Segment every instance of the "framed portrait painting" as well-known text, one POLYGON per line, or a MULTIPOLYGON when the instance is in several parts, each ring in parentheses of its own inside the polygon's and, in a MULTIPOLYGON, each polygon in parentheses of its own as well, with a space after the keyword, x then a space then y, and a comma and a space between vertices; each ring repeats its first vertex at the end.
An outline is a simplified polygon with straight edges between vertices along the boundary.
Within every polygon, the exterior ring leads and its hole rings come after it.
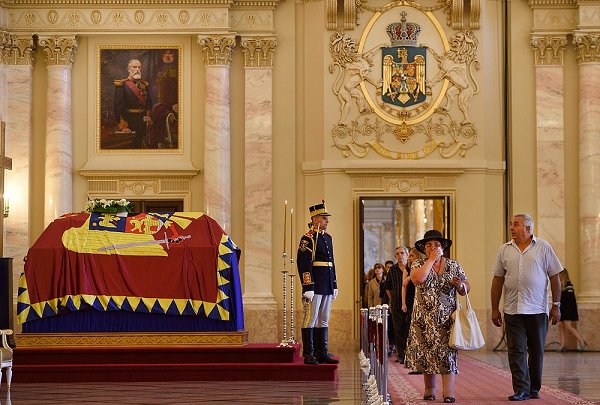
POLYGON ((181 46, 106 46, 100 45, 97 50, 98 71, 97 132, 97 150, 101 152, 136 151, 176 152, 181 151, 182 139, 180 112, 181 102, 181 46))

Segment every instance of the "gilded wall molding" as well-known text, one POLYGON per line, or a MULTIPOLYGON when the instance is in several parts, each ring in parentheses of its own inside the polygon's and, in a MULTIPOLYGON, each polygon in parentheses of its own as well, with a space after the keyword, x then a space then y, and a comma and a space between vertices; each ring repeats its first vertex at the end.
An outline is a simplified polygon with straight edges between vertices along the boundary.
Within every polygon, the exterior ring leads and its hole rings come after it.
POLYGON ((230 11, 230 31, 238 33, 240 35, 247 33, 271 33, 275 31, 274 23, 273 10, 255 10, 257 9, 249 10, 246 9, 242 10, 234 10, 230 11))
POLYGON ((75 54, 77 50, 78 46, 75 36, 54 36, 50 37, 39 37, 38 42, 39 47, 46 53, 46 62, 48 66, 55 65, 61 65, 72 66, 73 64, 75 54))
POLYGON ((276 38, 272 36, 266 37, 255 36, 253 37, 242 37, 240 42, 244 56, 244 67, 273 67, 273 59, 277 42, 276 38))
POLYGON ((360 0, 344 0, 344 29, 352 30, 357 24, 358 26, 358 21, 357 4, 360 0))
MULTIPOLYGON (((421 53, 409 59, 407 49, 397 41, 396 35, 407 36, 409 31, 415 33, 413 40, 415 45, 421 28, 405 19, 414 11, 403 8, 400 14, 402 21, 396 24, 394 30, 376 25, 379 17, 376 13, 368 25, 371 29, 363 35, 360 45, 340 30, 330 36, 330 52, 333 59, 328 69, 334 76, 332 89, 340 104, 340 116, 331 133, 334 146, 340 150, 343 157, 365 158, 372 151, 382 157, 392 160, 417 160, 425 158, 436 151, 442 158, 465 157, 468 151, 477 144, 478 132, 470 114, 472 99, 480 91, 474 72, 480 68, 477 53, 479 40, 471 30, 458 31, 448 41, 441 29, 437 33, 441 39, 442 48, 437 50, 432 45, 418 49, 421 53), (390 46, 383 42, 370 49, 364 50, 362 44, 371 34, 375 35, 385 28, 391 40, 390 46), (423 62, 425 53, 437 63, 437 70, 425 72, 423 62), (380 72, 375 71, 373 60, 381 57, 385 51, 385 61, 380 72), (394 74, 394 69, 400 72, 400 64, 411 71, 410 75, 394 74), (409 85, 413 89, 409 96, 409 85)), ((429 14, 433 26, 439 27, 436 18, 429 14)))
POLYGON ((481 7, 480 0, 471 0, 470 4, 469 29, 474 30, 478 30, 481 26, 480 21, 481 7))
POLYGON ((34 42, 32 36, 22 36, 9 34, 5 33, 3 36, 2 59, 2 63, 6 65, 24 65, 33 66, 34 62, 35 52, 34 42))
POLYGON ((542 31, 545 33, 556 32, 560 33, 570 31, 577 28, 578 18, 577 9, 573 8, 568 9, 533 9, 533 27, 534 31, 542 31))
POLYGON ((7 48, 10 48, 11 44, 11 38, 10 33, 7 32, 3 30, 0 30, 0 64, 5 64, 5 59, 4 55, 7 48))
POLYGON ((580 63, 600 62, 600 31, 598 32, 576 32, 574 35, 573 43, 576 49, 576 58, 579 64, 580 63))
POLYGON ((357 172, 351 172, 352 186, 354 191, 390 192, 399 193, 409 193, 414 194, 456 190, 456 174, 452 174, 440 173, 433 176, 424 174, 404 175, 381 175, 357 172))
MULTIPOLYGON (((440 0, 436 1, 431 5, 422 5, 423 1, 411 0, 398 0, 390 2, 382 7, 372 6, 368 4, 368 0, 356 0, 357 12, 368 11, 375 13, 383 13, 392 8, 402 5, 409 6, 425 13, 441 10, 446 16, 446 23, 454 29, 459 30, 466 28, 464 22, 465 16, 467 15, 466 11, 469 10, 468 17, 468 29, 475 30, 480 29, 480 19, 481 9, 480 0, 440 0)), ((334 14, 334 5, 328 6, 326 14, 334 14)), ((335 30, 337 26, 331 25, 328 22, 328 29, 335 30)), ((352 29, 356 27, 349 28, 345 26, 344 29, 352 29)))
POLYGON ((87 179, 89 198, 114 198, 118 196, 125 198, 166 199, 182 199, 184 203, 184 209, 189 209, 191 202, 191 181, 198 174, 198 170, 179 170, 155 172, 151 171, 86 170, 80 170, 79 173, 87 179))
POLYGON ((229 34, 214 34, 210 35, 198 35, 198 42, 201 46, 201 51, 206 65, 230 65, 232 59, 233 49, 235 46, 235 35, 229 34))
POLYGON ((337 0, 325 0, 326 16, 326 28, 329 30, 337 30, 337 0))
POLYGON ((161 8, 131 9, 40 9, 8 10, 8 27, 13 32, 32 32, 30 31, 67 33, 74 32, 154 32, 168 29, 172 33, 196 33, 203 30, 227 30, 230 24, 229 17, 229 10, 225 8, 205 8, 196 9, 165 9, 161 8))
POLYGON ((583 2, 580 3, 579 22, 579 29, 587 28, 598 29, 600 25, 600 5, 592 3, 588 5, 583 2))
POLYGON ((580 0, 528 0, 528 4, 531 8, 552 7, 576 7, 580 0))
POLYGON ((564 61, 564 54, 567 42, 566 35, 534 35, 532 37, 532 43, 534 54, 535 65, 563 65, 564 61))
POLYGON ((463 22, 464 0, 452 0, 451 17, 452 24, 452 28, 458 30, 463 30, 463 22))

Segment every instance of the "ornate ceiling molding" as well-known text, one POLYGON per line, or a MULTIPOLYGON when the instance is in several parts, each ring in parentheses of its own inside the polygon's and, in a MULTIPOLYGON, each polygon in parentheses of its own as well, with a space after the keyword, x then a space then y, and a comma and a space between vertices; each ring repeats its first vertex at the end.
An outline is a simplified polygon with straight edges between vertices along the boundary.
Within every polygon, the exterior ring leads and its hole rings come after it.
POLYGON ((270 33, 274 31, 273 13, 279 2, 278 0, 245 0, 241 1, 221 0, 194 1, 190 0, 151 0, 135 2, 125 0, 3 0, 6 29, 11 32, 32 32, 49 34, 84 33, 130 33, 168 31, 174 34, 197 34, 202 32, 231 31, 253 33, 270 33))
POLYGON ((575 8, 579 2, 578 0, 529 0, 528 5, 532 8, 541 8, 548 7, 552 8, 565 7, 570 7, 575 8))
MULTIPOLYGON (((94 5, 110 7, 111 6, 132 6, 133 0, 1 0, 0 5, 6 8, 44 8, 49 6, 56 7, 68 7, 79 6, 82 8, 87 8, 94 5)), ((177 6, 213 5, 217 4, 230 5, 234 3, 234 0, 145 0, 135 2, 135 6, 177 6)), ((250 1, 246 0, 242 3, 250 3, 250 1)), ((260 1, 257 3, 263 3, 266 1, 260 1)))

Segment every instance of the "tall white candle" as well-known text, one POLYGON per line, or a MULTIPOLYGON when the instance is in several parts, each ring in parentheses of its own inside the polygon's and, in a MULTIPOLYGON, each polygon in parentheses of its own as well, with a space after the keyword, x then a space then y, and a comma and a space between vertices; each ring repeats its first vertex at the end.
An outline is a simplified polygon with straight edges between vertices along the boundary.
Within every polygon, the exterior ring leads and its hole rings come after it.
POLYGON ((294 209, 292 208, 290 212, 290 262, 293 261, 294 241, 294 228, 293 215, 294 209))
POLYGON ((285 255, 286 251, 286 245, 287 227, 286 229, 287 221, 287 200, 285 200, 284 203, 284 229, 283 248, 283 252, 285 255))

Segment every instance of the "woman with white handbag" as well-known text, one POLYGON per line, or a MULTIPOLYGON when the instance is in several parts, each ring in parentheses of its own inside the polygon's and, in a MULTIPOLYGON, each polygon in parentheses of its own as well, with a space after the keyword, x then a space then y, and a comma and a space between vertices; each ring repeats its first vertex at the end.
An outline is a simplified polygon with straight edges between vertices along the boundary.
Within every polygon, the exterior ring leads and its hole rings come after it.
POLYGON ((416 292, 405 360, 406 367, 423 374, 425 389, 423 400, 436 400, 436 374, 442 375, 444 403, 455 403, 454 384, 455 376, 458 372, 457 361, 458 351, 448 345, 452 323, 451 316, 457 305, 456 293, 464 296, 471 288, 462 267, 457 261, 444 257, 444 251, 448 250, 452 243, 450 239, 444 238, 438 230, 428 230, 423 239, 416 242, 415 246, 420 252, 425 254, 425 259, 421 259, 412 264, 411 279, 416 286, 416 292))

